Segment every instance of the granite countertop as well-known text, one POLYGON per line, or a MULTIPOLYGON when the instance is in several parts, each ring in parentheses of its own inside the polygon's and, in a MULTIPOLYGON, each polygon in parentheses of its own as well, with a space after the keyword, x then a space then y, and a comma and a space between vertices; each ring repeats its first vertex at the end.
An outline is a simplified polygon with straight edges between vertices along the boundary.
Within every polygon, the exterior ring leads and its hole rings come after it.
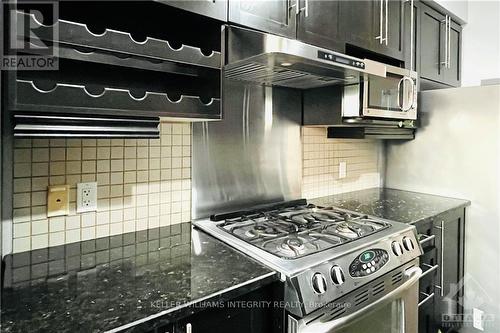
POLYGON ((2 332, 141 332, 155 328, 200 310, 203 306, 232 299, 278 279, 276 274, 271 270, 205 233, 195 230, 187 223, 66 245, 6 256, 4 261, 1 322, 2 332))
POLYGON ((351 192, 308 200, 310 202, 319 206, 333 206, 395 221, 412 224, 426 221, 438 215, 458 208, 465 207, 470 205, 470 201, 414 192, 385 188, 374 188, 365 190, 351 192))

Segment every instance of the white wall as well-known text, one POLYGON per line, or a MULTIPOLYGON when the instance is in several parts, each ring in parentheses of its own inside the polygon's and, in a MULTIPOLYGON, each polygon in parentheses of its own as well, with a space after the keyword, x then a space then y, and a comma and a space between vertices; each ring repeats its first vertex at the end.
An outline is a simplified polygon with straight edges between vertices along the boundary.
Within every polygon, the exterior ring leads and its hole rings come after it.
POLYGON ((471 1, 475 1, 473 0, 435 0, 436 4, 437 3, 449 11, 463 20, 466 21, 468 20, 468 2, 471 1))
MULTIPOLYGON (((419 104, 422 123, 427 125, 417 131, 415 140, 406 142, 389 142, 387 146, 386 187, 434 194, 467 199, 473 202, 467 211, 465 241, 465 280, 464 284, 465 296, 463 302, 466 314, 470 314, 475 306, 494 318, 494 322, 489 322, 484 331, 488 333, 500 333, 500 289, 499 285, 500 265, 500 85, 484 87, 473 87, 427 91, 421 93, 419 104)), ((469 320, 461 332, 478 332, 469 320)))
POLYGON ((500 1, 496 0, 485 1, 477 0, 469 0, 467 3, 467 24, 463 27, 462 56, 462 86, 474 86, 481 85, 481 80, 489 80, 496 79, 500 81, 500 1))

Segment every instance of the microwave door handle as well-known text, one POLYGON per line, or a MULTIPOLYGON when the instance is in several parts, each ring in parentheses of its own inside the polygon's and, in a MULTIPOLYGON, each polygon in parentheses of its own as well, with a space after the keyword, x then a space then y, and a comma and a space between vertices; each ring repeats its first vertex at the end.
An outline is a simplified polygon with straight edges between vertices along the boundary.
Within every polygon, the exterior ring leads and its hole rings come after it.
POLYGON ((416 85, 415 81, 411 78, 409 77, 405 77, 405 80, 410 84, 411 90, 409 94, 411 97, 411 103, 409 103, 409 108, 405 111, 408 111, 415 107, 414 106, 416 101, 416 85))
POLYGON ((401 100, 401 96, 405 94, 402 94, 401 91, 401 85, 402 85, 404 81, 404 77, 400 79, 398 83, 397 90, 398 102, 398 106, 401 111, 404 111, 404 105, 402 105, 401 100))
POLYGON ((414 109, 417 101, 417 82, 410 78, 411 82, 412 92, 411 94, 412 98, 412 102, 410 106, 410 109, 414 109))
POLYGON ((415 103, 415 86, 414 81, 409 77, 405 76, 399 81, 398 86, 398 106, 402 112, 406 112, 413 108, 415 103), (408 82, 410 84, 411 90, 411 103, 408 103, 409 107, 405 109, 404 101, 408 100, 407 99, 407 95, 406 97, 404 86, 405 88, 404 82, 408 82), (403 92, 401 92, 401 87, 403 84, 403 92), (403 99, 403 102, 401 102, 401 95, 403 99))
MULTIPOLYGON (((411 88, 411 90, 409 94, 410 97, 411 95, 411 103, 409 103, 409 108, 402 111, 406 112, 413 108, 416 100, 416 87, 415 83, 412 78, 405 76, 402 80, 408 82, 411 88)), ((403 86, 404 88, 404 85, 403 86)))
POLYGON ((327 333, 333 331, 339 327, 349 323, 353 320, 362 316, 376 308, 381 306, 392 300, 398 298, 396 297, 413 286, 420 278, 422 274, 422 271, 420 267, 412 267, 407 269, 404 274, 410 278, 398 287, 381 298, 355 312, 332 321, 311 323, 299 328, 299 333, 327 333))

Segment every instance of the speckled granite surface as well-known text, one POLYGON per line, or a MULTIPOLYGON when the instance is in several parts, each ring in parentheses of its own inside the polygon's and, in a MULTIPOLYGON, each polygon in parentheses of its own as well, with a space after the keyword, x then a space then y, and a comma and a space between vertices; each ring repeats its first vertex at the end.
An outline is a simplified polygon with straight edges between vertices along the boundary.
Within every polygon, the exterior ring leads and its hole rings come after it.
POLYGON ((250 258, 202 232, 191 229, 190 223, 139 232, 11 255, 4 258, 4 274, 2 296, 1 332, 84 332, 125 331, 144 332, 204 308, 202 302, 223 301, 234 298, 276 280, 274 272, 250 258))
POLYGON ((384 188, 375 188, 364 190, 351 192, 308 200, 312 203, 321 206, 333 206, 395 221, 412 224, 425 221, 435 216, 457 208, 464 207, 470 205, 470 201, 420 193, 384 188))

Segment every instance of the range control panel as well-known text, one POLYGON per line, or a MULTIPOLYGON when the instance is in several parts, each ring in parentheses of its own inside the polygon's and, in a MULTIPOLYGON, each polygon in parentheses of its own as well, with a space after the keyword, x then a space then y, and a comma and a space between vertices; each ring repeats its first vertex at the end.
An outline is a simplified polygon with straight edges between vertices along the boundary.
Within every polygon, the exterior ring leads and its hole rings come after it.
POLYGON ((352 262, 349 267, 349 272, 352 277, 362 277, 366 276, 375 272, 386 264, 389 260, 389 256, 388 252, 382 249, 371 249, 363 252, 354 260, 352 262))
POLYGON ((365 64, 363 61, 351 59, 346 57, 340 56, 334 53, 330 53, 322 51, 318 51, 318 58, 324 60, 326 60, 332 62, 350 66, 355 67, 360 69, 364 69, 365 68, 365 64))

